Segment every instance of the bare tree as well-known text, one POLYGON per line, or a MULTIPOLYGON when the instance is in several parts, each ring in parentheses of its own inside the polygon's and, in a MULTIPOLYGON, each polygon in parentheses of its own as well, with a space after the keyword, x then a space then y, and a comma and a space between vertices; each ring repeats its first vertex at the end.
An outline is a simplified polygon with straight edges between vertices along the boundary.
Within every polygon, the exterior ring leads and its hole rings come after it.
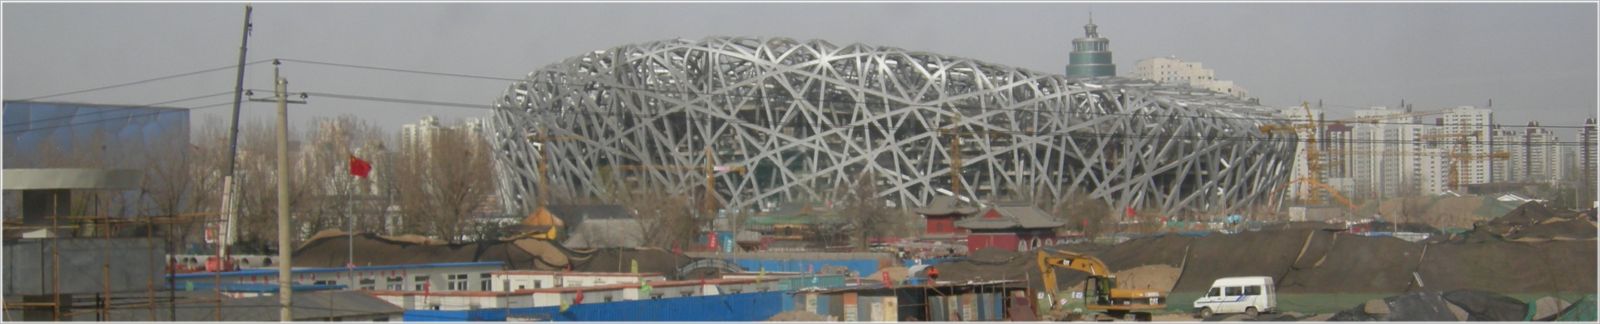
POLYGON ((1083 231, 1086 236, 1091 237, 1098 233, 1103 223, 1110 221, 1111 209, 1103 200, 1091 198, 1087 194, 1077 190, 1072 190, 1055 201, 1055 214, 1059 220, 1069 224, 1066 228, 1078 228, 1083 231))
MULTIPOLYGON (((240 253, 264 253, 277 239, 277 192, 275 128, 265 121, 255 121, 247 124, 240 130, 236 175, 239 200, 235 217, 238 222, 240 253)), ((301 185, 301 180, 291 172, 289 190, 290 212, 294 213, 305 205, 312 192, 310 186, 301 185)), ((291 142, 290 170, 304 169, 299 159, 292 158, 296 142, 291 142)), ((294 235, 295 239, 305 238, 305 235, 294 235)))
POLYGON ((643 233, 642 241, 644 245, 665 248, 670 248, 688 244, 697 238, 699 226, 694 216, 692 203, 689 196, 664 190, 626 191, 617 202, 632 212, 643 233))
POLYGON ((459 242, 470 214, 485 202, 485 195, 491 194, 493 189, 491 179, 493 172, 485 140, 454 129, 440 129, 435 137, 427 139, 431 142, 428 149, 405 152, 396 164, 396 186, 399 192, 399 201, 405 215, 404 223, 410 226, 419 226, 425 231, 452 243, 459 242))
POLYGON ((877 178, 872 171, 861 173, 851 187, 846 187, 842 184, 835 190, 842 190, 845 194, 838 197, 846 197, 839 214, 846 218, 846 222, 853 230, 853 245, 858 249, 865 249, 868 245, 869 238, 882 236, 894 232, 897 212, 887 206, 883 199, 878 196, 879 190, 876 182, 877 178))

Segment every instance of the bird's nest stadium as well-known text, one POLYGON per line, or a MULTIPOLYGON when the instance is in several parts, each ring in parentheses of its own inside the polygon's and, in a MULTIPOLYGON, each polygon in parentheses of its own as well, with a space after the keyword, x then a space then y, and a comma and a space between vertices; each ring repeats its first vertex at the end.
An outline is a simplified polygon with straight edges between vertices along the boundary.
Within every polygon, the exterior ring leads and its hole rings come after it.
POLYGON ((721 207, 750 210, 790 201, 836 201, 867 174, 877 183, 877 195, 892 205, 909 209, 944 194, 988 201, 1007 197, 1060 197, 1077 192, 1113 205, 1155 209, 1167 214, 1230 212, 1266 202, 1289 177, 1295 141, 1271 140, 1257 127, 1272 120, 1272 109, 1206 90, 1119 78, 1074 79, 964 58, 860 44, 838 46, 820 40, 714 37, 701 40, 669 40, 621 46, 573 57, 545 67, 514 83, 494 105, 493 137, 501 197, 509 210, 529 211, 543 182, 556 197, 616 197, 625 190, 654 190, 701 195, 707 182, 705 165, 716 165, 711 181, 721 207), (959 165, 960 185, 952 185, 951 165, 959 165), (541 181, 539 153, 546 171, 541 181))

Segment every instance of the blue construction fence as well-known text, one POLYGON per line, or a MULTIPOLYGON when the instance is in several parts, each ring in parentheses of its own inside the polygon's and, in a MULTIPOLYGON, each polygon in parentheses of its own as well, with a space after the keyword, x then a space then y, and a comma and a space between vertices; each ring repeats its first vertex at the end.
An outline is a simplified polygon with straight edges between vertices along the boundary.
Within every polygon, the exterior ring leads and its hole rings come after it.
POLYGON ((732 262, 749 272, 756 272, 763 269, 769 272, 819 272, 825 267, 843 267, 859 276, 868 276, 879 270, 879 259, 753 259, 731 258, 726 260, 732 262))
POLYGON ((508 317, 515 320, 556 321, 664 321, 687 322, 718 321, 763 321, 781 312, 792 303, 784 303, 787 292, 763 292, 725 295, 681 297, 650 300, 623 301, 604 303, 571 305, 564 313, 559 306, 501 309, 489 309, 458 311, 408 310, 403 315, 404 321, 431 322, 488 321, 506 321, 508 317))

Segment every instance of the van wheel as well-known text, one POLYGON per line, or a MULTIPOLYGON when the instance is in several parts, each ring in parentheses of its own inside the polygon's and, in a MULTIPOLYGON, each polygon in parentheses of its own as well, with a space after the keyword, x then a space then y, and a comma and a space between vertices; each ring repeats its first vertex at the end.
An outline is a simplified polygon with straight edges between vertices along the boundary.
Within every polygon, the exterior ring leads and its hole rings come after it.
POLYGON ((1259 315, 1259 311, 1254 307, 1248 307, 1245 312, 1245 313, 1248 317, 1253 318, 1257 317, 1259 315))
POLYGON ((1208 308, 1201 308, 1198 313, 1200 318, 1203 319, 1211 317, 1213 314, 1212 310, 1208 308))

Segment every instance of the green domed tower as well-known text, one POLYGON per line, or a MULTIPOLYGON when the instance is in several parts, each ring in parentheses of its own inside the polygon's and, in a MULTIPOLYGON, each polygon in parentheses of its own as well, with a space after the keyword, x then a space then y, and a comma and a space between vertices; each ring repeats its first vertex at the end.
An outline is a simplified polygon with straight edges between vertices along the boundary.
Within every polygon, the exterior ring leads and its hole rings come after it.
POLYGON ((1103 77, 1116 75, 1115 66, 1112 62, 1112 53, 1109 49, 1109 39, 1100 37, 1097 31, 1097 26, 1093 22, 1091 16, 1088 24, 1084 26, 1085 32, 1085 37, 1077 38, 1072 41, 1074 49, 1069 55, 1069 63, 1066 68, 1066 76, 1070 78, 1103 77))

